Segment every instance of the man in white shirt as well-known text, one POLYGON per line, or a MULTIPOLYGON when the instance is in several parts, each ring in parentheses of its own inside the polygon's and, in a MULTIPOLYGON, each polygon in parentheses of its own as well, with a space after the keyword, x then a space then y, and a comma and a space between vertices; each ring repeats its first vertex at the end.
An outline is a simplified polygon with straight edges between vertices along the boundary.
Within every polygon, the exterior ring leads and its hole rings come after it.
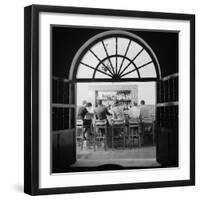
POLYGON ((149 118, 148 108, 146 107, 145 102, 144 100, 141 100, 140 105, 141 103, 140 110, 140 117, 141 121, 145 121, 144 120, 149 118))
POLYGON ((130 109, 128 113, 130 119, 131 118, 139 118, 140 116, 140 109, 137 105, 137 102, 133 102, 133 107, 131 108, 130 109))

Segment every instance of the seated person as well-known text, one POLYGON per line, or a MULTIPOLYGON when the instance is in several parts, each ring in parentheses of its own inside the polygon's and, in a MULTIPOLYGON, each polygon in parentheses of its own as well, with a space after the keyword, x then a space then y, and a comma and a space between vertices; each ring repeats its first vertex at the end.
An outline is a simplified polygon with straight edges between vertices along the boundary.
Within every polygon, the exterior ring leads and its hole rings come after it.
MULTIPOLYGON (((125 116, 124 113, 123 108, 120 103, 121 102, 116 101, 114 105, 112 110, 113 114, 113 120, 117 120, 115 121, 120 120, 120 121, 122 120, 124 124, 125 120, 125 116)), ((115 128, 114 131, 114 135, 120 137, 121 139, 126 132, 126 128, 124 127, 125 129, 122 130, 122 129, 118 127, 119 128, 115 128)))
POLYGON ((87 139, 91 133, 92 123, 92 119, 93 121, 94 114, 92 110, 92 105, 89 101, 86 105, 86 107, 87 113, 86 113, 84 118, 83 123, 85 129, 84 134, 84 138, 87 139))
POLYGON ((77 119, 82 119, 82 121, 85 117, 85 116, 87 113, 88 112, 86 108, 87 102, 85 99, 82 103, 82 107, 81 105, 78 110, 77 119))
POLYGON ((86 105, 87 112, 84 119, 92 120, 94 116, 94 111, 92 105, 92 103, 88 102, 86 105))
MULTIPOLYGON (((111 116, 111 113, 109 113, 107 107, 102 104, 102 100, 98 100, 97 102, 97 106, 94 110, 94 114, 96 119, 101 120, 106 120, 107 124, 108 123, 107 116, 111 116)), ((101 131, 103 130, 100 130, 100 134, 105 134, 101 131)))
POLYGON ((143 100, 141 100, 140 105, 141 103, 140 110, 140 119, 143 123, 144 120, 149 118, 149 113, 148 109, 145 104, 145 101, 143 100))
POLYGON ((137 119, 136 120, 140 118, 140 109, 137 105, 137 102, 133 102, 133 106, 129 109, 128 114, 129 118, 133 119, 137 119))
POLYGON ((94 110, 94 112, 96 119, 102 120, 106 119, 107 121, 107 115, 111 115, 108 111, 106 107, 102 104, 102 100, 98 100, 97 102, 97 106, 94 110))
POLYGON ((125 118, 124 112, 122 107, 118 101, 116 101, 112 110, 113 114, 113 119, 119 119, 124 120, 125 118))

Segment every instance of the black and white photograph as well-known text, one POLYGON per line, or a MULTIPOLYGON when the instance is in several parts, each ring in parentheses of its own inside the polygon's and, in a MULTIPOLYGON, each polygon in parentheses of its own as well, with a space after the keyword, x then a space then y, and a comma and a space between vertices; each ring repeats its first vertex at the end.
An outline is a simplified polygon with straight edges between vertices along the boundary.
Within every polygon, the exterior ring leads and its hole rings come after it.
POLYGON ((25 8, 25 118, 24 145, 25 149, 24 160, 24 178, 25 192, 32 195, 45 194, 70 193, 134 189, 195 185, 195 116, 195 98, 194 43, 195 15, 186 14, 120 10, 33 5, 25 8))
POLYGON ((67 172, 78 172, 108 170, 178 167, 178 119, 179 115, 178 82, 179 77, 178 58, 178 51, 179 35, 178 31, 162 31, 109 28, 64 26, 51 25, 51 123, 51 150, 52 173, 67 172))

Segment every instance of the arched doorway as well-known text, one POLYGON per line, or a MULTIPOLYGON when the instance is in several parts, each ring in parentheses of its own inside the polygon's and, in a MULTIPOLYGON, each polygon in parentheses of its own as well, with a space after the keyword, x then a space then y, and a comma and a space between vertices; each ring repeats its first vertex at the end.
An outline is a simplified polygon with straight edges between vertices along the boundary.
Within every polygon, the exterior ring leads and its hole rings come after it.
MULTIPOLYGON (((140 37, 130 32, 117 30, 103 32, 94 36, 82 45, 75 55, 71 65, 68 79, 64 79, 64 85, 63 102, 65 102, 61 115, 63 115, 67 122, 63 122, 63 131, 69 135, 67 136, 60 133, 55 138, 53 144, 58 152, 57 154, 56 165, 58 164, 58 168, 64 169, 68 165, 73 164, 76 160, 76 129, 75 125, 76 117, 76 87, 77 83, 98 82, 118 82, 116 83, 125 82, 156 82, 159 88, 163 86, 160 82, 162 81, 160 66, 157 58, 154 52, 148 44, 140 37)), ((160 95, 160 90, 157 90, 159 94, 156 99, 158 100, 158 96, 160 95)), ((160 125, 162 129, 162 124, 160 124, 160 125)), ((159 142, 157 139, 157 145, 159 142)))
POLYGON ((84 44, 79 50, 76 54, 71 64, 69 79, 76 82, 87 81, 156 81, 161 79, 160 65, 157 58, 155 54, 151 48, 143 39, 132 33, 125 31, 117 30, 112 31, 107 31, 99 34, 93 37, 84 44))

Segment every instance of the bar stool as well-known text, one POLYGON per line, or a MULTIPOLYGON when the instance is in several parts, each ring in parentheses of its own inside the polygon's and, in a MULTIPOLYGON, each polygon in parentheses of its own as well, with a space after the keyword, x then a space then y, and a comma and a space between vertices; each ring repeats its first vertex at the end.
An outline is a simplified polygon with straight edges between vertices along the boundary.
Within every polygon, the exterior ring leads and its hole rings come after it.
POLYGON ((108 149, 107 148, 107 122, 104 118, 104 120, 96 120, 98 119, 94 120, 94 152, 96 149, 97 142, 99 142, 100 144, 101 140, 103 140, 104 146, 104 150, 108 149), (103 133, 102 131, 104 131, 104 135, 103 133))
POLYGON ((78 119, 76 121, 76 139, 79 145, 81 142, 81 151, 83 149, 83 145, 84 139, 83 135, 84 133, 83 121, 84 120, 78 119))
POLYGON ((152 137, 152 145, 155 145, 155 122, 150 118, 143 118, 141 123, 142 129, 141 127, 142 131, 143 137, 148 136, 152 137))
POLYGON ((120 138, 121 136, 122 131, 123 133, 122 137, 123 139, 123 148, 125 148, 125 120, 123 119, 114 119, 111 121, 112 129, 112 151, 114 147, 114 140, 117 138, 120 138), (121 132, 118 137, 115 136, 114 128, 115 129, 121 130, 121 132))
POLYGON ((128 120, 128 135, 129 143, 130 141, 133 147, 134 139, 136 139, 138 140, 138 144, 139 148, 141 145, 141 141, 140 128, 140 122, 138 118, 132 118, 128 120))

